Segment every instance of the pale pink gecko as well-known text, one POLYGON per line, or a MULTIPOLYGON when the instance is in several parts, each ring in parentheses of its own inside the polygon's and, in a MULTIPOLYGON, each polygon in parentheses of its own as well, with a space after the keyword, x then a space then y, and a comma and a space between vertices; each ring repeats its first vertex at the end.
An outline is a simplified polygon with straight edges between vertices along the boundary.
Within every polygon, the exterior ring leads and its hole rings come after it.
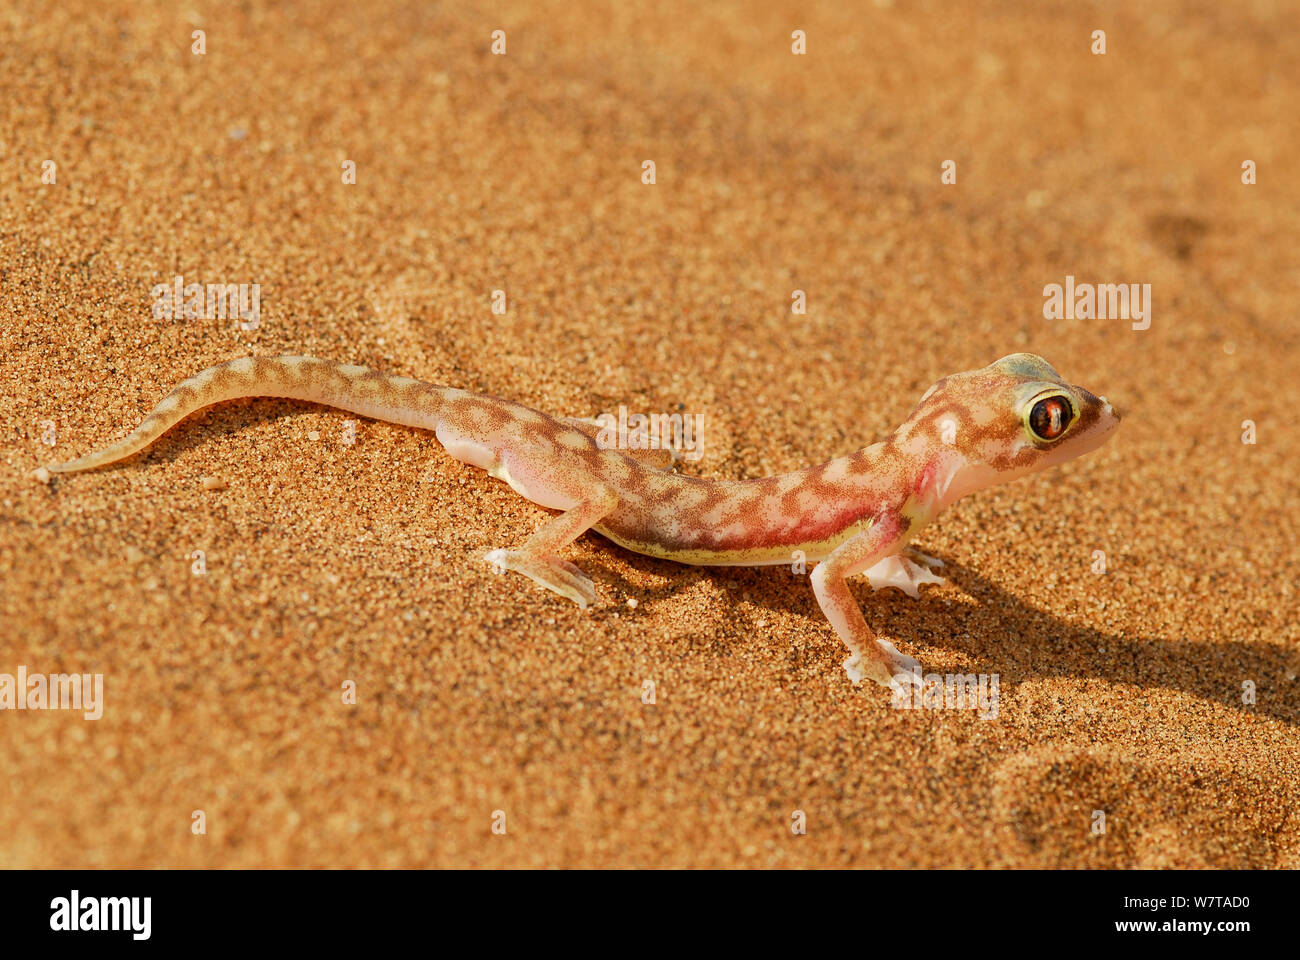
POLYGON ((943 581, 913 560, 938 565, 907 546, 916 533, 960 496, 1046 468, 1094 450, 1114 432, 1120 417, 1105 399, 1064 381, 1045 360, 1024 352, 1000 359, 987 367, 942 378, 926 392, 908 418, 889 437, 856 452, 800 471, 752 480, 703 479, 662 470, 662 452, 602 449, 591 423, 557 419, 514 402, 307 357, 241 358, 208 369, 179 384, 131 434, 103 451, 36 471, 38 476, 91 469, 131 456, 200 408, 238 397, 285 397, 327 405, 382 420, 432 430, 451 456, 486 470, 541 507, 562 511, 516 549, 494 549, 485 558, 584 606, 598 598, 592 581, 558 553, 586 531, 593 529, 621 546, 643 554, 695 565, 778 565, 800 557, 816 563, 810 578, 819 605, 850 653, 844 665, 853 683, 867 677, 889 687, 920 666, 868 627, 845 578, 865 573, 875 589, 893 585, 917 597, 919 585, 943 581))

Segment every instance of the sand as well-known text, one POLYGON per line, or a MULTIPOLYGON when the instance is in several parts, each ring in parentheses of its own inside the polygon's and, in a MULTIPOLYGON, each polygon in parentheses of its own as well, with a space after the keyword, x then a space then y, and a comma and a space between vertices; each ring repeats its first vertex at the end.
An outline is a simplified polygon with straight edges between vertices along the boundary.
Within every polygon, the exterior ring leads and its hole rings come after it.
POLYGON ((0 866, 525 866, 1300 867, 1295 380, 1297 339, 1296 10, 1287 4, 910 4, 446 4, 19 4, 0 14, 0 156, 0 671, 103 673, 103 718, 66 711, 0 712, 0 866), (239 401, 211 409, 122 466, 36 484, 28 471, 116 440, 182 377, 244 354, 302 353, 510 397, 558 415, 687 411, 703 417, 703 458, 684 469, 708 477, 753 477, 815 463, 883 438, 936 378, 1017 351, 1034 351, 1126 413, 1116 439, 1084 460, 962 501, 918 538, 950 580, 916 599, 855 585, 869 622, 933 671, 998 674, 999 712, 893 709, 881 688, 852 686, 805 577, 784 568, 703 570, 642 558, 588 535, 570 553, 595 579, 603 603, 587 611, 482 563, 486 550, 522 541, 547 515, 496 480, 448 457, 431 434, 285 401, 239 401), (1152 284, 1149 330, 1120 319, 1044 320, 1042 289, 1066 279, 1152 284), (181 274, 187 282, 260 284, 259 326, 227 318, 154 319, 151 290, 181 274), (791 30, 807 31, 807 55, 791 54, 791 30), (1106 30, 1107 54, 1090 53, 1092 30, 1106 30), (506 55, 490 53, 492 30, 506 30, 506 55), (791 314, 793 290, 806 291, 807 315, 791 314))

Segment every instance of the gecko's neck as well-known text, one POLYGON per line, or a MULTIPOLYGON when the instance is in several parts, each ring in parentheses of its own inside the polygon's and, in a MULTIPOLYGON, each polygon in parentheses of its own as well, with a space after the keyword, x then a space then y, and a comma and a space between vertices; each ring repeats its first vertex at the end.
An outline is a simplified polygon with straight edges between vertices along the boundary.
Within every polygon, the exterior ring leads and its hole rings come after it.
POLYGON ((906 423, 885 441, 864 449, 856 455, 863 459, 865 469, 889 479, 907 513, 922 522, 928 522, 961 497, 998 482, 997 472, 982 464, 971 462, 958 448, 908 428, 906 423))

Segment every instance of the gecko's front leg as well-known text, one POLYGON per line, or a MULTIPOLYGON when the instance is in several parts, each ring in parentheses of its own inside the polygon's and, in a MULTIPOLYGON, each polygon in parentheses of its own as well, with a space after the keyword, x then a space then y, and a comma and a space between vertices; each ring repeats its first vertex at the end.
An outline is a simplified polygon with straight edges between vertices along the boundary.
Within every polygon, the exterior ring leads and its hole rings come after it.
POLYGON ((610 513, 618 503, 617 493, 607 487, 596 486, 584 500, 543 525, 521 546, 515 550, 497 549, 488 553, 484 559, 502 570, 512 570, 528 577, 540 585, 572 600, 582 608, 598 600, 594 584, 576 565, 558 556, 558 552, 610 513))
POLYGON ((871 526, 839 546, 814 568, 811 577, 814 591, 823 612, 851 654, 843 665, 854 684, 867 677, 886 687, 894 687, 900 674, 909 679, 920 665, 916 660, 901 653, 888 641, 877 636, 868 626, 847 585, 846 578, 869 569, 886 557, 898 551, 909 522, 894 511, 888 511, 875 518, 871 526))

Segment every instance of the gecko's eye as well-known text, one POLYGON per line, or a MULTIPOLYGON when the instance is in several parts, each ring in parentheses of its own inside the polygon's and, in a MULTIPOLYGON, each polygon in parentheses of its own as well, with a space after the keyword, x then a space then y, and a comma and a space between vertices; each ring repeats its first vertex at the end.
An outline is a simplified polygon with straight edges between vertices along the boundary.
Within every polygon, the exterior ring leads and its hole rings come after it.
POLYGON ((1075 412, 1072 402, 1064 395, 1052 395, 1039 400, 1031 407, 1027 420, 1030 431, 1038 439, 1044 441, 1052 441, 1061 437, 1074 420, 1075 412))

